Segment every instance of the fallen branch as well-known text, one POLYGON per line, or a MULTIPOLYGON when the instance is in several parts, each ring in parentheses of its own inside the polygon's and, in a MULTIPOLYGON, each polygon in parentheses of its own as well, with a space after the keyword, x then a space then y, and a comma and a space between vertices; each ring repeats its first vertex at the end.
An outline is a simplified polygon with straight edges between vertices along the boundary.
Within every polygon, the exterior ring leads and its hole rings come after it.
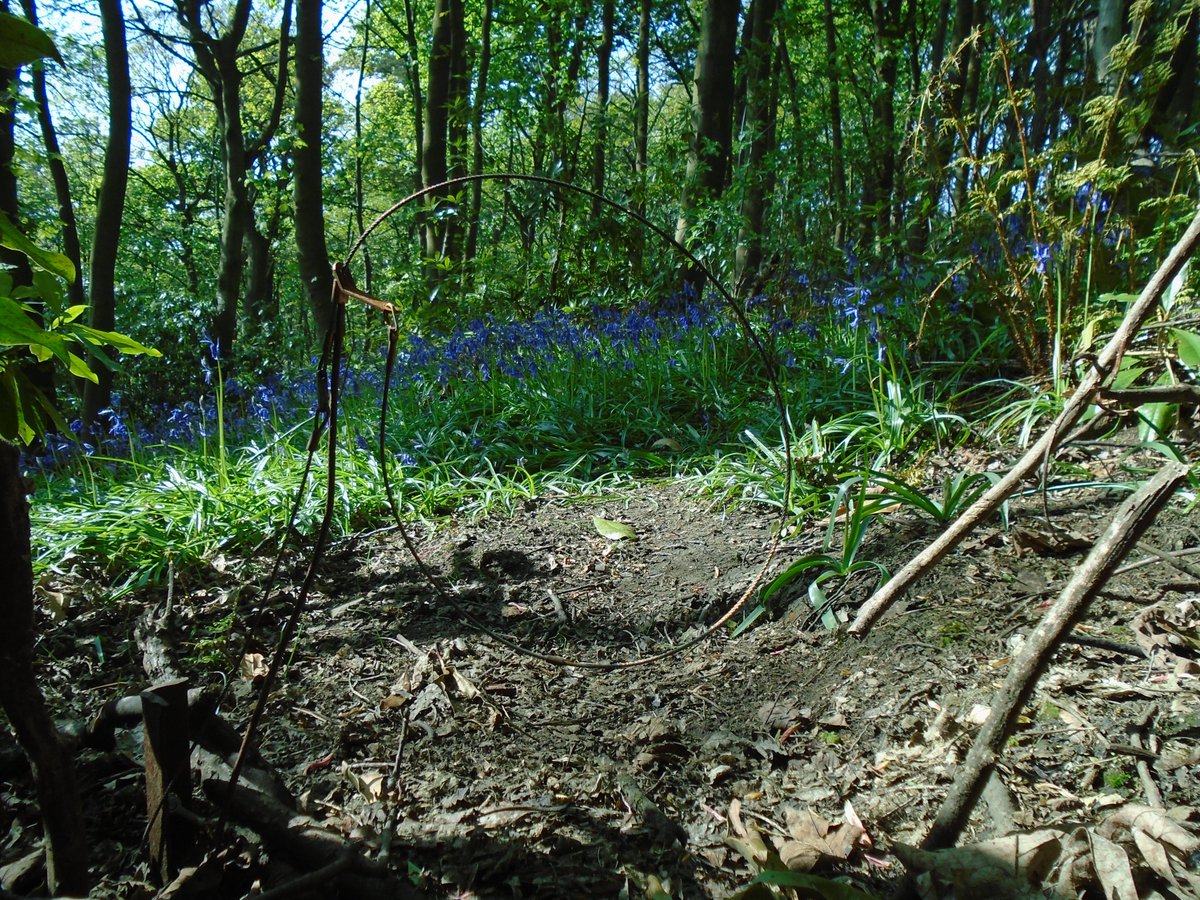
POLYGON ((1129 408, 1133 408, 1150 403, 1200 404, 1200 385, 1181 383, 1178 384, 1159 385, 1136 388, 1114 389, 1101 389, 1100 394, 1102 400, 1129 408))
POLYGON ((911 560, 869 598, 848 630, 852 634, 861 638, 898 597, 954 548, 985 519, 995 512, 1019 485, 1050 457, 1070 428, 1077 422, 1105 381, 1115 373, 1127 348, 1159 301, 1165 290, 1200 244, 1200 210, 1188 228, 1130 308, 1116 332, 1102 350, 1054 422, 1006 475, 973 504, 928 547, 911 560))
POLYGON ((1171 462, 1122 505, 1107 528, 1030 637, 991 704, 990 713, 963 762, 921 848, 928 851, 951 847, 957 840, 1027 702, 1060 643, 1085 613, 1095 596, 1188 474, 1188 466, 1171 462))

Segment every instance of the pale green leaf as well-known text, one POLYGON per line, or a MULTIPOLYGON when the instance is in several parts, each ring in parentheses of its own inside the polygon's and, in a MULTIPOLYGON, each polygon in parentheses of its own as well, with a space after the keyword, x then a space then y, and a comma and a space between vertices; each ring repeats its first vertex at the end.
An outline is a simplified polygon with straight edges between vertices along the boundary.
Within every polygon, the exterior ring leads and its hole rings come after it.
POLYGON ((108 346, 122 353, 129 355, 147 355, 151 357, 161 357, 161 351, 148 347, 125 335, 116 332, 100 330, 81 325, 74 325, 69 331, 91 344, 98 346, 108 346))
POLYGON ((87 364, 86 362, 74 353, 68 353, 68 368, 71 374, 77 377, 84 378, 94 383, 98 383, 98 377, 87 364))
POLYGON ((637 536, 633 528, 627 524, 595 516, 592 521, 595 528, 598 533, 609 540, 618 541, 625 539, 636 540, 637 536))
POLYGON ((1200 334, 1193 332, 1176 329, 1172 329, 1172 334, 1176 342, 1178 357, 1181 362, 1193 369, 1200 369, 1200 334))

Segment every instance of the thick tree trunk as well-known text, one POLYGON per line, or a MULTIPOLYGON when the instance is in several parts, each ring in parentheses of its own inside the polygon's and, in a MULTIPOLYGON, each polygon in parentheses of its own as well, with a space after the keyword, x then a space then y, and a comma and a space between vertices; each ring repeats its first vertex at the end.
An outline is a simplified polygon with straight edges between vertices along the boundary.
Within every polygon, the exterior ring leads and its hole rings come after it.
MULTIPOLYGON (((435 0, 431 44, 425 95, 424 131, 421 156, 423 185, 430 186, 446 181, 448 174, 449 157, 448 139, 455 25, 453 18, 456 9, 462 8, 455 0, 435 0)), ((448 232, 444 205, 445 189, 440 189, 427 197, 428 215, 425 228, 424 253, 427 261, 437 260, 446 253, 448 232)), ((440 280, 442 267, 432 264, 427 267, 431 290, 440 280)))
POLYGON ((332 292, 332 275, 328 253, 324 221, 322 185, 323 67, 322 0, 297 0, 296 10, 295 121, 298 143, 294 156, 293 196, 296 215, 295 226, 299 272, 322 339, 333 323, 332 292))
POLYGON ((0 579, 0 619, 5 623, 0 644, 0 702, 28 758, 34 775, 46 843, 47 878, 52 895, 85 896, 90 882, 81 806, 71 756, 62 745, 34 673, 33 586, 31 563, 30 529, 24 485, 18 467, 18 448, 0 440, 0 579))
POLYGON ((414 190, 419 191, 424 186, 423 175, 424 116, 425 100, 420 81, 419 50, 416 34, 415 17, 411 0, 404 0, 405 22, 403 31, 407 48, 406 71, 411 100, 415 163, 413 174, 414 190))
POLYGON ((284 0, 275 89, 268 120, 255 139, 248 142, 243 126, 241 89, 243 74, 239 66, 239 49, 247 29, 252 0, 238 0, 229 14, 229 24, 224 34, 216 36, 207 32, 204 27, 215 19, 204 0, 175 0, 176 15, 187 32, 188 42, 195 56, 197 68, 212 93, 221 139, 224 188, 218 269, 216 307, 211 326, 211 356, 219 353, 232 363, 232 353, 237 334, 239 301, 246 261, 245 240, 252 223, 253 210, 247 184, 250 167, 267 149, 278 127, 287 83, 287 64, 292 1, 284 0))
POLYGON ((272 240, 277 237, 278 227, 277 220, 268 223, 267 234, 260 231, 253 219, 249 224, 245 238, 246 272, 245 303, 248 316, 248 333, 258 334, 264 323, 274 319, 279 312, 275 289, 275 262, 272 251, 272 240))
POLYGON ((696 210, 722 193, 728 175, 732 138, 732 110, 734 90, 734 61, 740 6, 739 0, 709 0, 705 5, 695 69, 691 143, 679 218, 676 227, 676 241, 685 242, 696 210))
POLYGON ((753 0, 750 10, 750 39, 745 56, 747 102, 742 140, 748 147, 742 166, 745 185, 741 208, 742 222, 736 253, 736 283, 740 294, 753 290, 762 260, 762 238, 767 196, 772 186, 772 171, 766 159, 774 149, 775 126, 772 52, 773 46, 773 22, 777 8, 777 0, 753 0))
MULTIPOLYGON (((115 272, 128 178, 132 129, 131 88, 125 27, 120 0, 101 0, 100 7, 104 38, 109 102, 109 132, 105 156, 105 166, 98 199, 95 230, 90 259, 89 278, 91 326, 104 331, 115 330, 115 272)), ((81 420, 85 439, 92 437, 99 411, 111 404, 113 372, 96 358, 92 359, 98 382, 85 382, 81 420)))
MULTIPOLYGON (((30 761, 36 784, 45 838, 48 884, 52 894, 85 895, 90 884, 81 805, 75 781, 72 759, 61 744, 34 673, 34 609, 31 540, 25 482, 20 473, 18 448, 0 440, 0 624, 0 703, 30 761)), ((0 68, 0 211, 16 224, 19 212, 16 177, 12 167, 14 144, 14 99, 9 89, 18 81, 15 70, 0 68)), ((24 255, 0 246, 0 261, 8 266, 16 284, 31 284, 31 273, 24 255)), ((8 0, 0 0, 0 11, 9 12, 8 0)))

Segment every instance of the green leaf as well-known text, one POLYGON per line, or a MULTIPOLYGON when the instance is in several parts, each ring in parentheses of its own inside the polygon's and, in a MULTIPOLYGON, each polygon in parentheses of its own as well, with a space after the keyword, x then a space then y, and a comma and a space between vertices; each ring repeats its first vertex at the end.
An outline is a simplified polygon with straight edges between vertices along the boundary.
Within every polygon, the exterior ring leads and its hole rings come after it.
POLYGON ((0 12, 0 67, 11 69, 48 57, 53 59, 61 65, 65 65, 52 39, 43 31, 26 20, 5 12, 0 12))
POLYGON ((766 602, 776 593, 795 580, 807 570, 814 568, 834 569, 838 563, 828 555, 819 554, 805 556, 794 562, 770 582, 762 591, 761 600, 766 602))
POLYGON ((76 276, 75 267, 69 258, 64 255, 43 250, 27 238, 11 221, 6 214, 0 212, 0 245, 25 254, 34 263, 45 270, 60 276, 69 282, 74 282, 76 276))
POLYGON ((836 613, 820 585, 818 580, 814 580, 810 585, 808 591, 809 601, 814 610, 819 612, 823 626, 829 631, 833 632, 838 629, 839 623, 836 613))
POLYGON ((28 443, 32 438, 32 432, 25 423, 18 386, 15 377, 15 369, 0 370, 0 438, 15 442, 28 443), (28 432, 30 437, 26 438, 23 433, 28 432))
POLYGON ((68 353, 68 368, 71 374, 77 377, 84 378, 94 383, 98 383, 98 377, 87 364, 86 362, 74 353, 68 353))
POLYGON ((1172 329, 1172 334, 1176 342, 1178 358, 1183 363, 1193 369, 1200 369, 1200 335, 1194 332, 1172 329))
POLYGON ((611 541, 619 541, 624 539, 637 540, 637 535, 633 528, 626 524, 594 516, 592 521, 595 529, 600 535, 611 541))
POLYGON ((756 878, 754 882, 801 889, 817 894, 824 900, 877 900, 873 895, 859 890, 846 883, 805 873, 771 869, 764 869, 756 878))
POLYGON ((127 355, 146 355, 152 357, 161 357, 161 351, 148 347, 125 335, 115 332, 99 330, 83 325, 73 325, 69 331, 91 344, 98 346, 107 346, 127 355))
POLYGON ((0 297, 0 346, 26 346, 42 361, 53 355, 65 364, 69 364, 66 342, 62 336, 47 331, 39 326, 22 305, 6 297, 0 297))

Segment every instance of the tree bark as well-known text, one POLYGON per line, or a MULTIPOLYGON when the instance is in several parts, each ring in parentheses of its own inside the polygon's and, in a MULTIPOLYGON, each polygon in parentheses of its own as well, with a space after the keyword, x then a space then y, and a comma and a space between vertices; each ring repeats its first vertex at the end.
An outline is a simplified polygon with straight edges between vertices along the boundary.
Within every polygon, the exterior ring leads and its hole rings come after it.
POLYGON ((900 35, 902 0, 871 0, 870 6, 873 28, 875 70, 873 74, 872 119, 868 132, 869 164, 863 180, 863 212, 875 219, 864 217, 863 228, 864 241, 873 239, 877 245, 891 234, 894 225, 893 206, 897 168, 896 159, 897 148, 895 114, 895 100, 898 77, 897 41, 900 35))
POLYGON ((1093 58, 1096 71, 1097 81, 1104 92, 1110 94, 1115 93, 1120 72, 1111 67, 1111 51, 1122 36, 1123 24, 1124 0, 1099 0, 1093 47, 1093 58))
MULTIPOLYGON (((111 331, 115 329, 116 297, 115 272, 129 171, 132 128, 131 89, 125 27, 120 0, 102 0, 99 4, 103 29, 108 85, 109 113, 109 131, 105 155, 105 166, 98 198, 95 229, 89 265, 90 325, 100 330, 111 331)), ((99 411, 111 404, 113 371, 97 357, 93 356, 93 367, 98 382, 85 382, 81 420, 84 440, 93 437, 99 411)))
POLYGON ((650 79, 649 72, 651 9, 651 0, 640 0, 639 23, 637 50, 637 92, 635 102, 635 170, 637 181, 633 208, 640 214, 645 214, 648 170, 649 114, 650 79))
POLYGON ((322 340, 333 323, 332 278, 324 222, 322 183, 323 67, 322 0, 297 0, 296 10, 295 123, 298 141, 294 156, 293 196, 296 215, 295 226, 299 273, 322 340))
POLYGON ((738 292, 744 294, 753 288, 762 259, 762 238, 767 196, 772 185, 772 171, 766 159, 774 149, 775 126, 772 53, 773 45, 773 22, 777 7, 777 0, 753 0, 749 13, 751 34, 745 57, 747 101, 742 140, 749 145, 742 166, 745 184, 741 206, 742 226, 739 233, 735 264, 738 292))
MULTIPOLYGON (((459 0, 435 0, 433 23, 425 97, 424 133, 422 144, 422 183, 428 187, 447 180, 449 163, 449 124, 453 92, 451 83, 454 70, 453 57, 457 27, 453 17, 463 9, 459 0)), ((440 189, 427 196, 428 214, 425 228, 424 249, 431 292, 441 280, 443 269, 434 262, 450 252, 448 218, 445 201, 446 189, 440 189)))
POLYGON ((719 197, 723 190, 729 170, 732 138, 732 108, 734 92, 734 61, 740 6, 739 0, 708 0, 704 10, 694 78, 695 83, 690 150, 675 237, 681 243, 686 242, 695 211, 703 205, 719 197))
MULTIPOLYGON (((34 610, 31 538, 25 482, 20 473, 17 447, 0 440, 0 623, 0 702, 33 769, 45 837, 48 882, 51 893, 85 895, 90 885, 81 805, 70 756, 60 741, 34 673, 34 610)), ((0 67, 0 210, 16 225, 19 211, 16 177, 12 167, 14 147, 14 98, 11 90, 18 80, 16 71, 0 67)), ((31 273, 24 255, 0 246, 0 260, 9 266, 15 284, 31 284, 31 273)), ((0 11, 9 11, 8 0, 0 0, 0 11)))
MULTIPOLYGON (((473 144, 471 172, 476 175, 483 175, 485 163, 483 136, 483 128, 491 55, 491 33, 493 17, 494 0, 485 0, 481 34, 480 52, 474 101, 472 137, 473 144)), ((482 181, 475 181, 471 187, 471 202, 465 258, 473 261, 477 255, 482 205, 482 181)))
POLYGON ((217 285, 216 309, 211 321, 211 355, 222 354, 232 364, 232 353, 237 334, 239 302, 246 262, 245 245, 246 235, 252 224, 253 209, 247 182, 253 162, 266 152, 279 124, 287 81, 287 62, 292 1, 284 0, 275 89, 268 119, 256 137, 249 142, 243 125, 241 88, 244 77, 239 65, 239 49, 248 26, 252 0, 238 0, 230 13, 228 27, 219 35, 205 31, 205 24, 214 18, 204 0, 175 0, 176 15, 187 34, 187 41, 195 57, 197 68, 210 90, 216 111, 221 143, 224 187, 217 285))
POLYGON ((832 150, 831 170, 832 192, 834 204, 834 243, 839 246, 845 241, 847 206, 847 186, 840 86, 840 67, 838 62, 835 21, 832 0, 824 0, 824 25, 827 60, 827 76, 829 84, 830 122, 830 135, 832 150))
MULTIPOLYGON (((592 178, 592 190, 598 194, 603 194, 605 188, 606 172, 607 128, 608 109, 610 92, 610 66, 614 37, 615 0, 603 0, 602 9, 602 32, 597 64, 598 115, 596 128, 592 178)), ((593 222, 598 221, 603 212, 603 205, 598 198, 593 198, 591 209, 593 222)))

